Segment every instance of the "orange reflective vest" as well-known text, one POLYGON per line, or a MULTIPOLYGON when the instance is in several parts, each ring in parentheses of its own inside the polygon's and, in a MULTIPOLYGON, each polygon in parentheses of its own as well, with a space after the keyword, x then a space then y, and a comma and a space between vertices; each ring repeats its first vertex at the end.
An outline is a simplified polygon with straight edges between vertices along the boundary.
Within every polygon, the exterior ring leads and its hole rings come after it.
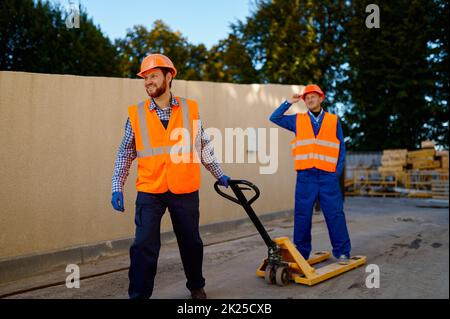
POLYGON ((163 193, 169 191, 176 194, 190 193, 200 189, 200 167, 198 157, 194 147, 198 129, 198 106, 196 101, 176 97, 179 106, 172 106, 171 114, 167 129, 165 129, 154 109, 149 111, 150 99, 135 105, 130 106, 128 110, 129 118, 134 132, 138 163, 138 169, 136 187, 138 191, 149 193, 163 193))
POLYGON ((302 170, 309 169, 314 167, 329 172, 335 172, 339 154, 340 142, 336 136, 337 130, 337 116, 324 111, 323 121, 317 137, 315 136, 309 115, 307 113, 303 114, 297 114, 296 123, 296 137, 292 142, 292 151, 295 161, 295 170, 302 170))

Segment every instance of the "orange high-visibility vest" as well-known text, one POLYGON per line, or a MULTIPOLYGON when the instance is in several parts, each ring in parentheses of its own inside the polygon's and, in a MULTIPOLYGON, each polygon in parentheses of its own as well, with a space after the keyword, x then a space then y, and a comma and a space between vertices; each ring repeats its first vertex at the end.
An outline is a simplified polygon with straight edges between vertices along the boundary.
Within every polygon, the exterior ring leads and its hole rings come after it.
POLYGON ((296 123, 296 137, 292 142, 292 153, 294 157, 296 170, 302 170, 309 169, 314 167, 329 172, 335 172, 339 154, 340 142, 336 136, 338 117, 325 111, 323 119, 317 138, 314 133, 310 118, 307 113, 303 114, 297 114, 296 123))
POLYGON ((149 193, 163 193, 169 191, 176 194, 190 193, 200 189, 200 167, 198 157, 194 147, 197 134, 199 117, 197 101, 176 97, 179 106, 172 106, 171 114, 167 129, 165 129, 154 109, 149 111, 150 99, 135 105, 130 106, 128 110, 129 117, 135 136, 135 140, 138 162, 138 169, 136 187, 138 191, 149 193))

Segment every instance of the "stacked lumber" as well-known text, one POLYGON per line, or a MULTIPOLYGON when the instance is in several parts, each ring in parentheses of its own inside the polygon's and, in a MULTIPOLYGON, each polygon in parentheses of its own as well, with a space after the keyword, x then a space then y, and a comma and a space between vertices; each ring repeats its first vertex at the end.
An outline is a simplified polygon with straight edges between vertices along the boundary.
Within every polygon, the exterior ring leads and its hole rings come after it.
POLYGON ((432 197, 432 198, 437 199, 449 199, 449 185, 448 180, 433 180, 431 185, 432 197))
POLYGON ((381 161, 381 165, 378 169, 379 173, 388 172, 402 172, 407 164, 407 156, 408 152, 407 149, 388 149, 383 151, 381 161))
POLYGON ((427 141, 422 141, 421 144, 421 148, 424 149, 435 149, 436 143, 434 141, 426 140, 427 141))
POLYGON ((437 151, 436 153, 436 157, 439 161, 440 160, 441 165, 440 168, 446 171, 449 171, 449 151, 447 150, 445 151, 437 151))
POLYGON ((421 149, 408 151, 407 149, 387 149, 383 151, 381 159, 381 165, 375 173, 367 167, 361 179, 356 174, 356 167, 354 174, 354 179, 346 184, 346 190, 346 194, 354 195, 395 196, 406 195, 409 197, 420 197, 445 199, 449 199, 449 186, 448 182, 449 160, 449 151, 437 151, 435 141, 421 141, 421 149), (347 189, 352 189, 349 193, 347 189))
POLYGON ((413 169, 436 169, 441 167, 441 161, 436 159, 435 158, 436 152, 434 148, 425 148, 418 150, 413 151, 409 151, 407 155, 407 162, 411 167, 413 169))
POLYGON ((438 169, 448 171, 449 169, 449 151, 436 151, 435 147, 436 145, 434 141, 422 141, 421 144, 422 148, 418 150, 409 151, 405 149, 388 149, 383 151, 381 162, 381 166, 377 169, 381 173, 400 173, 409 170, 434 170, 438 169))
POLYGON ((449 164, 448 160, 449 156, 449 151, 436 151, 435 147, 436 143, 433 141, 427 140, 421 142, 421 149, 408 152, 407 157, 407 168, 415 170, 432 170, 439 169, 448 170, 449 164))

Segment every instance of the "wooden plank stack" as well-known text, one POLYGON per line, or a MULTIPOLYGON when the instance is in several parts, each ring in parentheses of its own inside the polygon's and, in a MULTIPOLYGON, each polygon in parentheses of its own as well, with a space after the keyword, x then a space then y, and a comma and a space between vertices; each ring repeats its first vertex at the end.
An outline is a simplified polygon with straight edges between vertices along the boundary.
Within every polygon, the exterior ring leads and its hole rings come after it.
POLYGON ((377 169, 381 173, 387 173, 385 172, 391 173, 402 172, 407 164, 407 156, 408 152, 407 149, 388 149, 383 151, 381 162, 381 166, 377 169))
POLYGON ((436 145, 437 144, 433 141, 427 140, 426 141, 422 141, 421 144, 421 148, 424 149, 434 149, 436 145))
POLYGON ((354 178, 352 184, 347 185, 347 188, 352 189, 352 195, 368 195, 393 196, 405 194, 409 197, 418 197, 444 199, 449 199, 449 182, 448 178, 449 164, 449 151, 436 151, 436 146, 434 141, 422 141, 420 149, 408 151, 407 149, 387 149, 383 151, 381 159, 381 166, 378 167, 378 172, 373 173, 370 168, 366 168, 364 178, 354 178))
POLYGON ((384 150, 381 160, 381 166, 377 169, 381 173, 399 173, 408 170, 442 170, 449 171, 449 151, 436 151, 434 141, 423 141, 421 144, 422 149, 409 151, 405 149, 390 149, 384 150))
POLYGON ((449 199, 449 185, 448 180, 433 180, 431 184, 432 198, 437 199, 449 199))
POLYGON ((436 169, 441 167, 441 161, 435 159, 436 152, 434 148, 424 148, 422 149, 413 151, 409 151, 407 157, 407 163, 410 164, 412 169, 436 169))
POLYGON ((449 170, 449 151, 447 150, 443 151, 437 151, 436 153, 436 157, 441 163, 441 169, 448 172, 449 170))
POLYGON ((421 141, 421 149, 408 152, 407 159, 407 168, 415 170, 432 170, 439 169, 448 170, 448 151, 436 151, 435 148, 436 145, 434 141, 421 141))

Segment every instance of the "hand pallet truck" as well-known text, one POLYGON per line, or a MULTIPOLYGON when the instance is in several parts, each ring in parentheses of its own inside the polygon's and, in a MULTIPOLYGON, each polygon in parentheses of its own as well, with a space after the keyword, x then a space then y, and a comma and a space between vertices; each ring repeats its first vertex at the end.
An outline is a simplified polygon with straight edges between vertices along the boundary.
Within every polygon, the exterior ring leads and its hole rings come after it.
POLYGON ((336 262, 319 268, 312 267, 312 265, 322 262, 330 258, 331 254, 327 251, 321 251, 313 253, 311 257, 306 261, 295 246, 287 237, 276 238, 272 240, 254 211, 250 205, 257 200, 260 195, 260 191, 255 185, 248 181, 244 180, 229 180, 229 185, 236 197, 231 196, 220 190, 218 180, 214 185, 216 192, 223 197, 242 206, 260 234, 268 248, 268 257, 263 260, 256 272, 257 276, 263 277, 268 284, 276 284, 280 286, 286 286, 290 281, 311 286, 356 268, 366 263, 366 256, 353 256, 347 262, 343 263, 336 262), (252 189, 255 191, 255 194, 249 201, 242 191, 252 189))

